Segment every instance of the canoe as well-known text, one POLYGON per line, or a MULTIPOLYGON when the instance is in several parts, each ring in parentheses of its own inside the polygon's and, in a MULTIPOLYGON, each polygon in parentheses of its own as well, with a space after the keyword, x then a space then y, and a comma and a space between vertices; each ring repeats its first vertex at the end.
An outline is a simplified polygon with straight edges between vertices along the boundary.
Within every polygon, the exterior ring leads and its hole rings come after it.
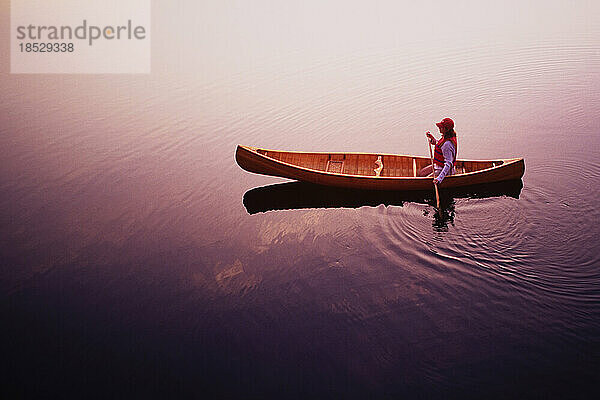
MULTIPOLYGON (((432 187, 432 177, 417 177, 417 171, 431 163, 430 157, 376 153, 305 152, 274 150, 238 145, 236 151, 236 161, 240 167, 249 172, 286 178, 320 185, 369 190, 426 190, 432 187)), ((518 179, 523 176, 525 168, 523 157, 492 160, 472 160, 458 159, 455 164, 456 174, 447 176, 439 187, 459 187, 518 179)))

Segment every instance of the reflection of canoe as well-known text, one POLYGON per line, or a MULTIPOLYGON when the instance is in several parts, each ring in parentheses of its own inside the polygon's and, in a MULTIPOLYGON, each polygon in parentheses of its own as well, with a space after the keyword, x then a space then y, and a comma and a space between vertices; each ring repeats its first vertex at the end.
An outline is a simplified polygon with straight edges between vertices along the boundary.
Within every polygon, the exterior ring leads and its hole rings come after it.
MULTIPOLYGON (((387 154, 294 152, 270 150, 238 145, 236 152, 236 162, 244 169, 250 172, 287 178, 323 185, 361 189, 394 190, 426 190, 432 187, 432 177, 417 177, 417 171, 430 164, 430 158, 424 157, 387 154), (380 176, 375 173, 377 157, 381 157, 383 165, 380 176)), ((516 179, 520 179, 524 173, 524 161, 521 157, 511 159, 487 160, 457 160, 455 166, 458 173, 448 177, 442 182, 441 187, 457 187, 516 179)))
MULTIPOLYGON (((274 210, 317 208, 356 208, 364 206, 376 206, 380 204, 401 206, 406 202, 413 202, 427 204, 435 204, 432 190, 420 191, 398 191, 394 192, 359 190, 327 187, 301 182, 290 182, 251 189, 244 194, 243 202, 249 214, 274 210)), ((443 205, 447 205, 457 198, 483 198, 505 196, 519 198, 524 183, 519 179, 510 181, 448 189, 443 192, 441 199, 443 205)))

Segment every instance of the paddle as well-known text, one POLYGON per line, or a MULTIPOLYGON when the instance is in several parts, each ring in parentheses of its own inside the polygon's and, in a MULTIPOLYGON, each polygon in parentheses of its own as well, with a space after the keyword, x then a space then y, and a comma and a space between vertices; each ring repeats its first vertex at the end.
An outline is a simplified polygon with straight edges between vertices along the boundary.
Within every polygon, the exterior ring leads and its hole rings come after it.
MULTIPOLYGON (((431 162, 433 179, 435 179, 435 170, 434 165, 433 156, 431 148, 431 143, 428 137, 428 147, 429 149, 431 162)), ((437 183, 434 182, 434 186, 435 190, 436 200, 438 211, 441 213, 440 205, 438 188, 437 183)))

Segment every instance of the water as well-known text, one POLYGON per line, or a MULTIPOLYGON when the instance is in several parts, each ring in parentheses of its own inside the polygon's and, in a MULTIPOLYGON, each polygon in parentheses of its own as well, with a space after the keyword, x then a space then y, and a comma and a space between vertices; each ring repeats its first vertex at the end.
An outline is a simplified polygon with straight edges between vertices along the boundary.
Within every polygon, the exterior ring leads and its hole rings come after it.
MULTIPOLYGON (((25 395, 64 396, 69 394, 282 397, 578 397, 597 396, 600 341, 599 207, 600 54, 597 5, 570 7, 557 2, 438 9, 426 2, 419 6, 350 4, 290 6, 271 4, 154 4, 152 75, 9 75, 2 66, 0 114, 0 227, 3 391, 25 395), (455 119, 462 158, 525 157, 526 171, 523 181, 488 193, 446 194, 442 218, 427 195, 343 193, 284 183, 284 179, 248 174, 234 163, 237 143, 280 149, 382 152, 427 155, 424 132, 446 115, 455 119), (461 21, 452 29, 440 29, 446 17, 461 21)), ((2 21, 8 21, 8 7, 2 7, 2 21)), ((8 22, 0 27, 3 36, 8 34, 8 22)))

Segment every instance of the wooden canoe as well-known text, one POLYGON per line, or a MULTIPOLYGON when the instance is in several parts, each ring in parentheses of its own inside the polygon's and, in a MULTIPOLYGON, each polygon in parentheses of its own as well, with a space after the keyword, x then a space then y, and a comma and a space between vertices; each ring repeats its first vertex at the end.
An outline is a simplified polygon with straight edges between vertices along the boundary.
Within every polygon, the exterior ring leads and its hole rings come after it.
MULTIPOLYGON (((417 172, 431 162, 429 157, 375 153, 341 153, 281 151, 238 145, 236 151, 236 160, 239 166, 249 172, 281 177, 328 186, 373 190, 426 190, 432 188, 432 177, 417 177, 417 172), (384 167, 378 176, 375 170, 378 166, 376 162, 380 156, 384 167)), ((518 179, 523 176, 525 167, 523 158, 492 160, 470 160, 458 159, 455 164, 456 174, 446 177, 440 187, 459 187, 518 179)))

